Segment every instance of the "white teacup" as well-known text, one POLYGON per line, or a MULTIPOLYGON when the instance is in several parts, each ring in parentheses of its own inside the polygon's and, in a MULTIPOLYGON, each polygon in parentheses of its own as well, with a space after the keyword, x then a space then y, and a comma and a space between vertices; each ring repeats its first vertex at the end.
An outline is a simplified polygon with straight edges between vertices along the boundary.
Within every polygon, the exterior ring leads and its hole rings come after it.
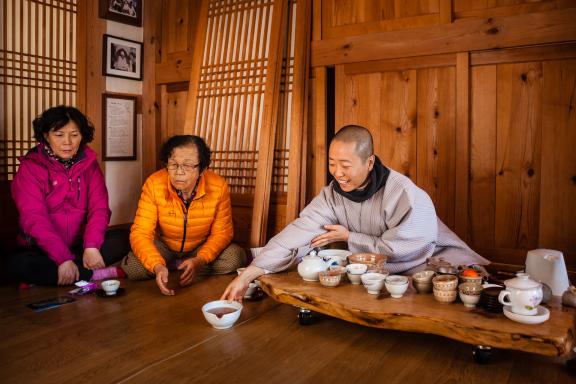
POLYGON ((244 296, 246 298, 250 298, 254 293, 258 285, 254 282, 249 283, 249 284, 244 296))
POLYGON ((409 283, 409 279, 405 276, 397 275, 391 275, 386 278, 385 283, 386 288, 391 295, 392 298, 401 298, 406 291, 408 287, 409 283))
POLYGON ((361 276, 361 280, 367 290, 369 294, 375 294, 375 295, 379 294, 382 289, 384 285, 384 282, 388 274, 376 273, 366 273, 361 276))
POLYGON ((102 282, 101 281, 101 286, 104 291, 105 291, 106 295, 111 296, 116 294, 120 286, 120 281, 118 280, 107 280, 102 282))
POLYGON ((535 281, 530 279, 529 275, 522 273, 517 273, 516 278, 510 279, 505 281, 506 289, 502 290, 498 297, 499 302, 506 306, 510 306, 511 311, 517 314, 531 316, 536 315, 538 310, 538 306, 542 300, 543 296, 543 292, 541 284, 535 281))
POLYGON ((361 275, 365 273, 367 269, 367 265, 363 264, 350 264, 346 266, 347 276, 350 282, 354 285, 359 285, 361 282, 361 275))

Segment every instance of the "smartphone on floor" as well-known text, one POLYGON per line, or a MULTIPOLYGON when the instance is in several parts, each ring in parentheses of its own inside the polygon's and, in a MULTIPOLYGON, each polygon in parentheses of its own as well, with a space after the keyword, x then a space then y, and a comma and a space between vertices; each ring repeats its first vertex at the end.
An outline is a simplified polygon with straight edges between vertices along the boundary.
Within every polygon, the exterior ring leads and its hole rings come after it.
POLYGON ((62 296, 53 298, 33 303, 27 305, 27 307, 37 312, 43 311, 52 308, 58 307, 65 304, 71 303, 77 301, 74 298, 66 296, 62 296))

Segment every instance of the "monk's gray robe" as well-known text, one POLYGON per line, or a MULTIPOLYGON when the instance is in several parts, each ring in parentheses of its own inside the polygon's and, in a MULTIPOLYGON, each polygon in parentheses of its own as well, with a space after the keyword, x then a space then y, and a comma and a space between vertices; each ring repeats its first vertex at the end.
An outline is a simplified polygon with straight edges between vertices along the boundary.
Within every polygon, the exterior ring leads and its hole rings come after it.
POLYGON ((277 272, 290 268, 298 258, 310 251, 310 243, 313 238, 325 232, 324 225, 338 224, 349 229, 348 249, 354 253, 365 252, 383 254, 388 257, 387 268, 390 273, 412 272, 424 266, 427 258, 431 256, 440 256, 452 264, 488 264, 489 262, 469 248, 463 241, 438 219, 432 201, 426 192, 416 186, 410 179, 391 169, 386 185, 364 202, 354 202, 335 192, 330 184, 326 187, 301 211, 300 216, 269 241, 265 247, 252 250, 254 258, 252 264, 271 272, 277 272))

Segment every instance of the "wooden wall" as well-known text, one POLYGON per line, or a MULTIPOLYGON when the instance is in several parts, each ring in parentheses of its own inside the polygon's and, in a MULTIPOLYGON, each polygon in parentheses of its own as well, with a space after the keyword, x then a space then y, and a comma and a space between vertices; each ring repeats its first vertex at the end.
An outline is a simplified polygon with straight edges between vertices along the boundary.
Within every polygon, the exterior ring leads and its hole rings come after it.
POLYGON ((576 94, 576 1, 564 1, 361 1, 323 0, 321 4, 321 18, 314 17, 323 35, 312 44, 312 61, 316 68, 335 66, 335 127, 358 123, 370 129, 374 136, 377 155, 390 167, 408 176, 432 197, 439 216, 475 249, 493 261, 520 265, 524 263, 527 249, 548 248, 562 250, 571 269, 576 269, 576 238, 572 227, 576 220, 576 117, 574 101, 576 94))
MULTIPOLYGON (((571 227, 576 221, 576 119, 574 109, 576 72, 576 0, 430 0, 408 1, 386 0, 315 0, 313 8, 313 34, 309 116, 307 194, 308 201, 326 182, 326 139, 329 120, 333 117, 335 128, 351 123, 366 125, 375 136, 377 153, 387 165, 407 175, 432 196, 440 217, 475 249, 493 261, 522 265, 528 249, 546 247, 563 251, 570 269, 576 270, 576 237, 571 227), (327 91, 327 68, 335 68, 335 89, 333 94, 327 91), (335 104, 334 116, 327 116, 327 106, 332 99, 335 104)), ((199 1, 164 0, 157 11, 161 18, 156 35, 158 45, 153 100, 159 113, 155 134, 162 140, 183 130, 199 1)), ((248 239, 251 209, 251 199, 236 198, 234 208, 237 240, 248 239)), ((269 223, 272 234, 283 227, 283 195, 275 195, 269 223)))

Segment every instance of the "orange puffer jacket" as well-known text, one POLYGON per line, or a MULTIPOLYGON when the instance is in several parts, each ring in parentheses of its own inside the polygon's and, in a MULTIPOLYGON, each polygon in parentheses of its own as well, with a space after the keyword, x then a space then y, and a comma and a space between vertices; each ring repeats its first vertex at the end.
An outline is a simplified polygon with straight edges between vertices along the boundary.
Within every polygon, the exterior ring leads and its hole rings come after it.
POLYGON ((167 245, 174 252, 189 252, 203 243, 197 254, 207 262, 213 261, 230 243, 233 237, 233 226, 230 196, 226 182, 222 177, 208 170, 204 171, 200 177, 195 196, 187 211, 185 205, 178 196, 170 182, 167 170, 163 169, 151 175, 146 181, 143 187, 130 237, 131 246, 134 253, 148 270, 152 272, 156 264, 167 265, 152 241, 156 238, 167 245))

